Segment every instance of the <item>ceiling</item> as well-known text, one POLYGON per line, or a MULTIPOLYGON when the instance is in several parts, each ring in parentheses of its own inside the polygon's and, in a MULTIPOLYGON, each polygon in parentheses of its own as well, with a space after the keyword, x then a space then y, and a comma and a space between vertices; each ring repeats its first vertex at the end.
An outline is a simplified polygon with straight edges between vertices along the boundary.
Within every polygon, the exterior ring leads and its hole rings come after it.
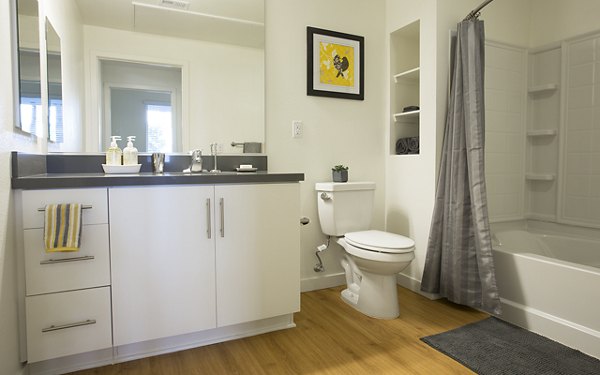
POLYGON ((161 2, 181 2, 181 0, 75 0, 78 6, 84 24, 117 29, 175 37, 241 45, 256 48, 264 48, 264 0, 182 0, 190 5, 185 9, 167 5, 161 2))

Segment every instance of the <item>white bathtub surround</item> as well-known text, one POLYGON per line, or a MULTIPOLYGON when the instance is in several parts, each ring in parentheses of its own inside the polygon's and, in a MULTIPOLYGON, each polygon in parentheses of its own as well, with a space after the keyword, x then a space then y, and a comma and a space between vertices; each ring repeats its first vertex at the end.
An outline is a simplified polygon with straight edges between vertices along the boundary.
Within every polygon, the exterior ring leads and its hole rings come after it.
POLYGON ((451 75, 451 91, 436 196, 426 260, 422 280, 421 290, 431 293, 437 293, 453 302, 500 314, 500 302, 496 285, 488 216, 484 167, 485 120, 484 91, 484 31, 483 22, 476 19, 458 23, 451 75), (468 89, 469 95, 464 94, 468 89))
POLYGON ((570 346, 600 359, 600 287, 600 238, 591 236, 582 239, 580 233, 569 235, 569 231, 580 232, 576 227, 562 226, 560 235, 544 233, 540 228, 549 227, 546 223, 530 222, 529 231, 524 230, 522 221, 520 228, 499 230, 496 234, 497 241, 494 248, 494 256, 498 286, 501 298, 503 313, 500 318, 570 346))

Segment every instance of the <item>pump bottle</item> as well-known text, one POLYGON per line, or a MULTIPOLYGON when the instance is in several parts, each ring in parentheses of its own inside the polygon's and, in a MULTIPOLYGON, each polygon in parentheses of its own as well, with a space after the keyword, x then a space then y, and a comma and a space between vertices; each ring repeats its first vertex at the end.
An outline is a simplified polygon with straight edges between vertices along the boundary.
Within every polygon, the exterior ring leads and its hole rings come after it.
POLYGON ((106 153, 106 165, 121 165, 122 154, 122 150, 118 146, 116 141, 121 140, 121 136, 111 136, 111 143, 106 153))
POLYGON ((135 141, 136 136, 128 136, 127 138, 128 142, 126 147, 123 150, 123 164, 126 165, 137 165, 138 163, 138 150, 133 145, 133 141, 135 141))

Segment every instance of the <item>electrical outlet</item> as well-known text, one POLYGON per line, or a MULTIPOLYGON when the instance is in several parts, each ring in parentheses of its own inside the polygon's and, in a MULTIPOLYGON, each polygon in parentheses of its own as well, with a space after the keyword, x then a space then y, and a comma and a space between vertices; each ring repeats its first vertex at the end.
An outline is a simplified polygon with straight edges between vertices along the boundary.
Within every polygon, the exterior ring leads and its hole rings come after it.
POLYGON ((303 122, 299 120, 296 120, 292 121, 292 137, 295 138, 301 138, 303 134, 303 122))
POLYGON ((223 153, 224 151, 223 144, 219 143, 218 145, 217 143, 217 152, 219 153, 223 153))

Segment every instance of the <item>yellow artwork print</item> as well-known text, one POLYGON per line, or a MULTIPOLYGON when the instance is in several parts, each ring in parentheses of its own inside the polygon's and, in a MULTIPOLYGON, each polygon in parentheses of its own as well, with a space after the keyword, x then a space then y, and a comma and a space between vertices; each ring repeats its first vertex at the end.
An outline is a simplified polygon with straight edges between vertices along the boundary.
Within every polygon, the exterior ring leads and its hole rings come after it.
POLYGON ((320 83, 342 86, 354 86, 354 48, 350 46, 324 42, 320 42, 320 55, 319 59, 320 65, 320 83))

